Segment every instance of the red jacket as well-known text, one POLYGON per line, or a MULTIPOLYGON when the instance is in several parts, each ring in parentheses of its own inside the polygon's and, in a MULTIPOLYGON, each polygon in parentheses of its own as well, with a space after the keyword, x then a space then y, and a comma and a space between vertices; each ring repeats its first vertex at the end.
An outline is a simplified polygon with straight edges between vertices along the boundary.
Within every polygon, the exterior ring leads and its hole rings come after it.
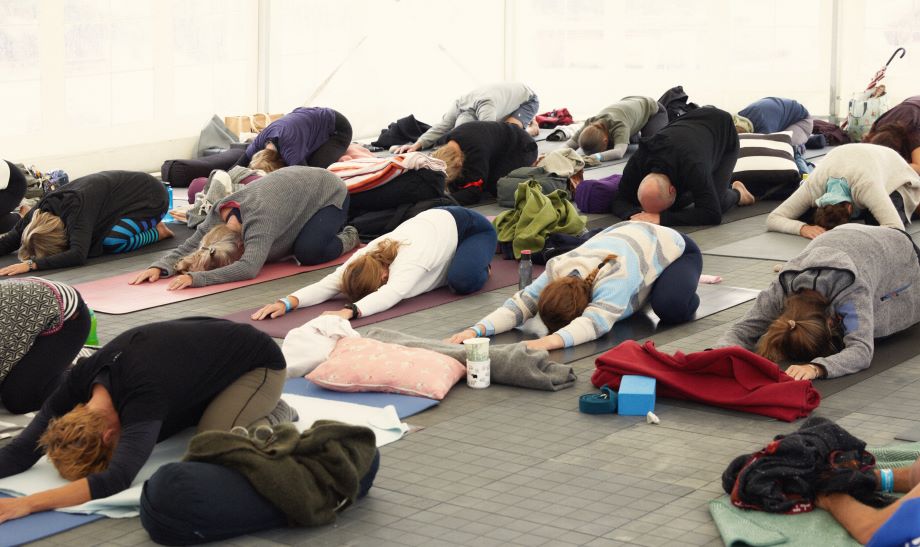
POLYGON ((636 374, 657 378, 657 396, 689 400, 724 408, 764 415, 787 421, 806 416, 820 404, 820 395, 810 381, 795 381, 772 362, 741 347, 734 346, 687 354, 678 352, 673 356, 658 351, 651 340, 642 345, 634 341, 626 341, 597 358, 595 371, 592 376, 592 383, 598 387, 605 385, 618 388, 623 374, 636 374))

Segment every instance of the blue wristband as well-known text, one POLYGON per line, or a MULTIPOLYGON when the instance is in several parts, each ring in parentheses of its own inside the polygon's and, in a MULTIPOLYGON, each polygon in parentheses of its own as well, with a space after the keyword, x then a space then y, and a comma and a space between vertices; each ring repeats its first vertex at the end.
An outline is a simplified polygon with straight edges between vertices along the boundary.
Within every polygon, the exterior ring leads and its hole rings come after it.
POLYGON ((279 300, 279 301, 284 304, 286 312, 290 312, 293 308, 293 306, 289 298, 285 297, 279 300))
POLYGON ((885 493, 889 493, 893 492, 894 484, 893 469, 880 469, 881 491, 885 493))
POLYGON ((484 333, 479 329, 478 325, 473 325, 475 326, 470 327, 472 331, 473 330, 477 337, 483 337, 484 333))
POLYGON ((593 155, 598 161, 602 161, 602 157, 601 153, 597 153, 593 155))

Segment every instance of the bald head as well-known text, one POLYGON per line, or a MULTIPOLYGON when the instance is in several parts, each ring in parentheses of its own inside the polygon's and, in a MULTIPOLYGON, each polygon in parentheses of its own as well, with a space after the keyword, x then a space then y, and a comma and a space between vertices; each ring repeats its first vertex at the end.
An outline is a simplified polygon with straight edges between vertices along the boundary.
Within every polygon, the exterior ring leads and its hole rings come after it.
POLYGON ((668 209, 674 204, 676 197, 676 190, 666 175, 658 173, 650 173, 643 178, 638 188, 637 198, 644 212, 656 214, 660 213, 668 209))

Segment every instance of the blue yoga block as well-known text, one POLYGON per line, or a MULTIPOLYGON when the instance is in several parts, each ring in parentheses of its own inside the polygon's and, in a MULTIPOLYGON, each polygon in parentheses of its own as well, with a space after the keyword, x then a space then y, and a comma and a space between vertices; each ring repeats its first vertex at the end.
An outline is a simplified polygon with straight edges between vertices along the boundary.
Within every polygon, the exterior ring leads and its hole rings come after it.
POLYGON ((620 415, 639 416, 644 416, 649 412, 654 411, 655 403, 656 380, 650 377, 634 375, 623 375, 618 394, 618 412, 620 415))

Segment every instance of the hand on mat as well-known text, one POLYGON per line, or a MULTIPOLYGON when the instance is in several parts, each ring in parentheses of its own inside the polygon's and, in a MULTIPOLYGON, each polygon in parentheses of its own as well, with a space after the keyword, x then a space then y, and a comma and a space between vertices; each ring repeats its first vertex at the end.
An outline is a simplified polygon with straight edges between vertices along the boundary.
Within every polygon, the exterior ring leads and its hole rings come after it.
POLYGON ((320 315, 333 315, 338 316, 346 320, 350 320, 352 316, 352 309, 343 309, 336 311, 325 311, 320 315))
POLYGON ((168 286, 168 290, 179 290, 192 286, 193 280, 191 276, 187 274, 183 274, 174 278, 168 286))
POLYGON ((821 369, 818 366, 810 364, 803 364, 801 365, 790 365, 785 372, 795 380, 810 380, 819 378, 821 369))
POLYGON ((631 216, 629 220, 635 221, 639 221, 646 222, 654 224, 660 224, 660 214, 654 213, 641 212, 631 216))
POLYGON ((15 264, 0 269, 0 276, 9 276, 16 275, 29 272, 29 265, 24 262, 19 263, 15 264))
POLYGON ((135 285, 140 284, 144 282, 156 282, 160 278, 162 274, 160 268, 148 268, 148 269, 138 274, 135 278, 130 284, 135 285))
POLYGON ((394 146, 390 148, 390 152, 396 154, 400 154, 417 151, 420 148, 418 144, 413 143, 409 144, 394 146))
POLYGON ((476 332, 472 329, 468 328, 444 340, 446 343, 457 344, 461 344, 464 340, 477 337, 476 332))
POLYGON ((0 523, 19 518, 29 515, 32 511, 28 501, 21 498, 2 498, 0 501, 0 523))
POLYGON ((813 239, 827 231, 822 227, 814 225, 804 225, 800 230, 800 234, 804 237, 809 239, 813 239))
POLYGON ((264 306, 260 309, 251 315, 251 319, 256 320, 263 320, 267 318, 275 319, 286 314, 286 307, 284 303, 280 302, 274 302, 274 303, 264 306))

